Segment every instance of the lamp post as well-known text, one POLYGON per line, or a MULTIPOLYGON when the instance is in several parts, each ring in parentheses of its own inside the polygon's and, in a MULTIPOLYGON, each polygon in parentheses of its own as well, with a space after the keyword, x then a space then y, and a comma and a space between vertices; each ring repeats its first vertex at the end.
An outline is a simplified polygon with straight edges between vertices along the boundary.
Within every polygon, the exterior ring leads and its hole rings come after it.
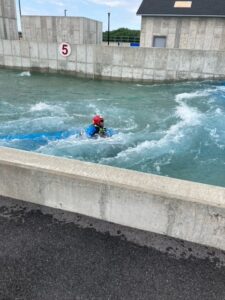
POLYGON ((21 5, 20 0, 18 0, 19 10, 20 16, 21 18, 21 5))
POLYGON ((110 32, 110 12, 108 12, 108 44, 109 46, 110 32))

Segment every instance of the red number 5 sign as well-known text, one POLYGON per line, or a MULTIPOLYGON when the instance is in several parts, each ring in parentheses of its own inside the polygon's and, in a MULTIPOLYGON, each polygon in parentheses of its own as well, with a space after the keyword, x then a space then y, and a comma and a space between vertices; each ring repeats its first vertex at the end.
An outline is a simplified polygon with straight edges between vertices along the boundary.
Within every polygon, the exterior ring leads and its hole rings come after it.
POLYGON ((60 54, 64 57, 68 57, 71 53, 71 47, 69 43, 65 42, 64 42, 60 44, 59 49, 60 54))

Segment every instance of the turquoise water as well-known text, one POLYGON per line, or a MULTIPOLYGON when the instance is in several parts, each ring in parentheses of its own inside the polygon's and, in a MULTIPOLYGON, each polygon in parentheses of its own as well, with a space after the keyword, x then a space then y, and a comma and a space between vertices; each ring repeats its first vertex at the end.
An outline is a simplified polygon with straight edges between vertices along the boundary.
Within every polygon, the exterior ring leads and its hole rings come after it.
POLYGON ((97 81, 52 75, 22 73, 13 71, 0 70, 0 147, 4 146, 33 151, 44 154, 67 157, 151 173, 216 185, 225 186, 225 82, 214 81, 145 85, 133 83, 125 83, 105 81, 97 81), (58 140, 47 140, 41 144, 31 139, 26 141, 18 139, 6 140, 1 137, 5 135, 38 133, 42 132, 46 133, 62 130, 81 130, 91 123, 92 116, 97 113, 105 116, 105 126, 116 129, 119 133, 110 138, 89 139, 84 136, 72 135, 67 138, 58 140))

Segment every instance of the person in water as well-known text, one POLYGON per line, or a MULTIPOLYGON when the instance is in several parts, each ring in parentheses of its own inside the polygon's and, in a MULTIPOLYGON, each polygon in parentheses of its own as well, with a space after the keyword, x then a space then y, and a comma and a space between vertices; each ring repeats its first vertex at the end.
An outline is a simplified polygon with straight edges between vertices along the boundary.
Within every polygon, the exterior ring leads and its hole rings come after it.
POLYGON ((106 128, 104 128, 104 119, 103 117, 99 115, 95 115, 92 120, 93 123, 86 129, 86 134, 90 137, 95 137, 99 136, 102 137, 106 137, 106 128))

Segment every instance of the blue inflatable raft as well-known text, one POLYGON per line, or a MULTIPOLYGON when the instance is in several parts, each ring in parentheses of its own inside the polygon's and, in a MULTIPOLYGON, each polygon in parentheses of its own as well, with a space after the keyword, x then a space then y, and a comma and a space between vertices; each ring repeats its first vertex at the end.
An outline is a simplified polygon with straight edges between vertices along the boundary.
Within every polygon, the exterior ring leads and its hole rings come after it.
MULTIPOLYGON (((51 141, 65 139, 69 137, 74 135, 78 137, 85 136, 85 130, 80 129, 76 129, 74 130, 57 131, 51 132, 43 132, 24 134, 18 134, 4 135, 0 136, 0 140, 8 141, 19 140, 28 140, 39 141, 37 140, 44 141, 51 141)), ((117 133, 115 130, 111 129, 107 129, 106 132, 106 137, 110 137, 116 134, 117 133)))

